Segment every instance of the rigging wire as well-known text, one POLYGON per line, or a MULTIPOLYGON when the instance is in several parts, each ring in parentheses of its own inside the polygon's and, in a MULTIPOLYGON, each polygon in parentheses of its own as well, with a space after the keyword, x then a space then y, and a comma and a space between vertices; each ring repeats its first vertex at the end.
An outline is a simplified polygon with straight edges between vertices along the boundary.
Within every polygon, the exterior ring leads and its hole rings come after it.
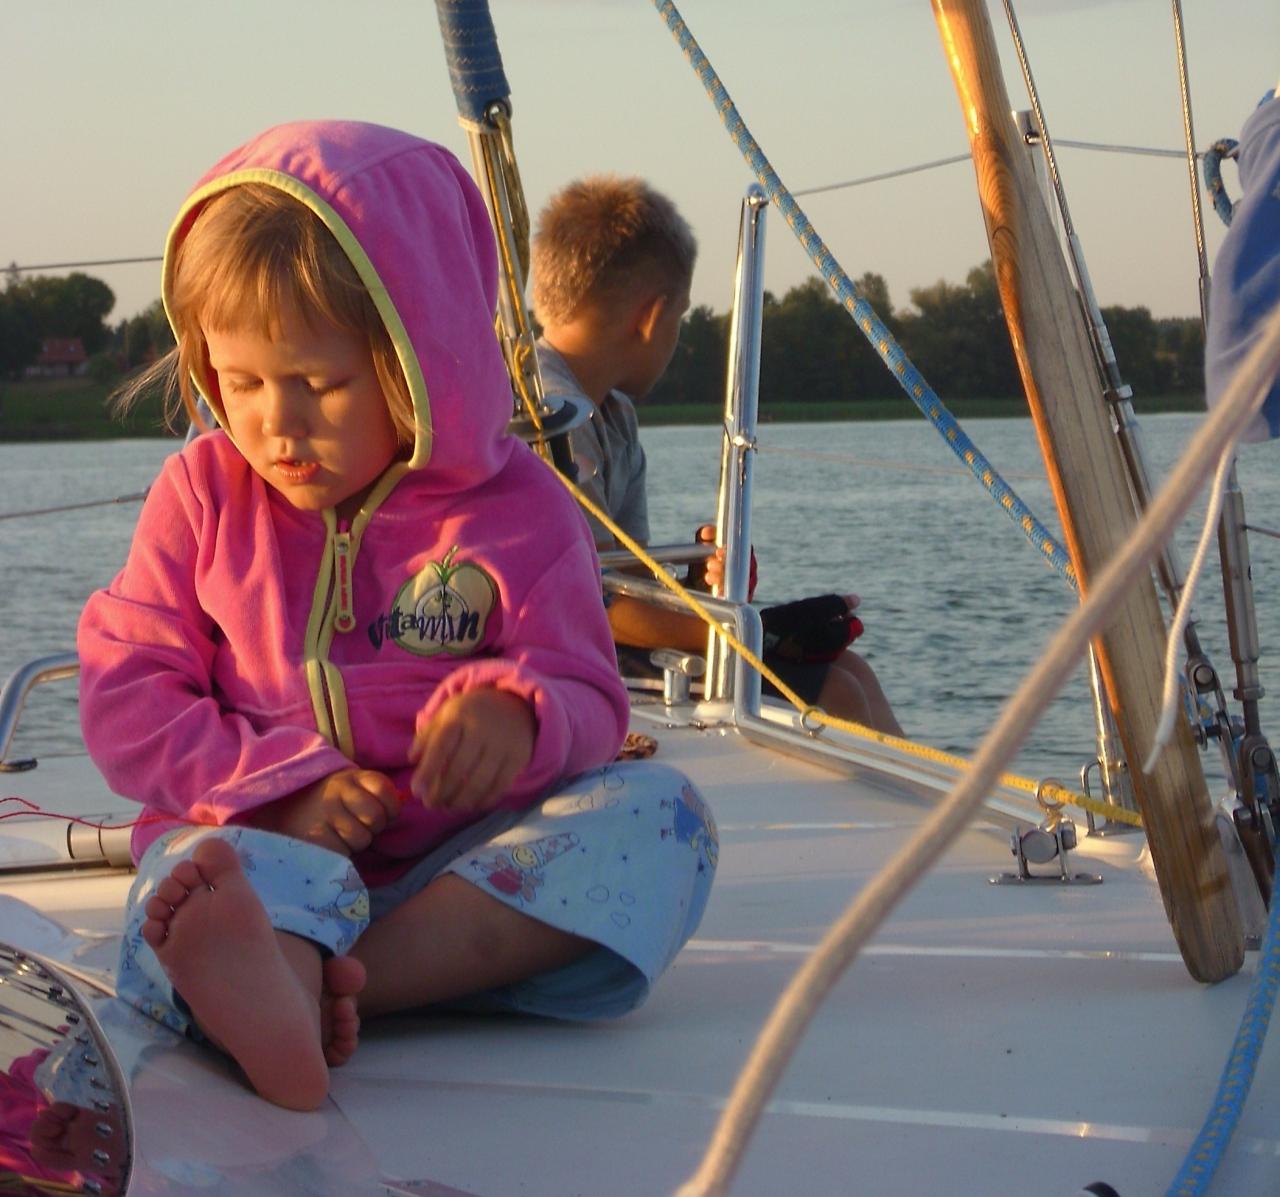
MULTIPOLYGON (((968 152, 854 179, 792 190, 792 196, 813 195, 888 180, 963 162, 971 162, 971 156, 968 152)), ((1068 148, 1110 153, 1180 159, 1186 158, 1185 151, 1119 144, 1101 143, 1055 138, 1054 145, 1068 148)), ((1196 157, 1203 158, 1206 154, 1202 151, 1196 153, 1196 157)))
POLYGON ((4 273, 18 273, 45 270, 64 269, 162 262, 162 256, 142 256, 138 257, 107 259, 73 262, 50 263, 31 265, 20 265, 14 262, 3 268, 4 273))
POLYGON ((1172 0, 1172 9, 1180 98, 1183 123, 1185 150, 1183 155, 1186 161, 1190 186, 1192 215, 1199 275, 1202 324, 1208 328, 1209 279, 1210 275, 1196 166, 1197 153, 1194 149, 1195 139, 1182 8, 1180 0, 1172 0))
POLYGON ((95 500, 37 509, 31 509, 0 513, 0 521, 64 513, 79 510, 140 501, 144 500, 149 492, 149 488, 143 491, 107 499, 95 500))
MULTIPOLYGON (((803 196, 850 188, 924 172, 942 167, 972 161, 968 152, 854 179, 793 190, 792 195, 803 196)), ((1185 151, 1133 145, 1104 143, 1056 138, 1055 145, 1067 148, 1109 153, 1182 159, 1186 157, 1185 151)), ((162 255, 22 265, 12 262, 1 270, 8 273, 25 273, 38 271, 153 263, 162 262, 162 255)), ((1197 151, 1195 156, 1202 159, 1205 155, 1205 151, 1197 151)))

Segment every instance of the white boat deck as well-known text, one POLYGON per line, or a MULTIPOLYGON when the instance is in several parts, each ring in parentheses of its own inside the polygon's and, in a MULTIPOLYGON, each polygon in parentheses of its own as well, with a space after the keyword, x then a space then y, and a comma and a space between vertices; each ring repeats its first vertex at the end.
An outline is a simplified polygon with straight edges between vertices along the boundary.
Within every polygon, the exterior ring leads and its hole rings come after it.
MULTIPOLYGON (((1075 1195, 1085 1183, 1105 1179, 1124 1197, 1164 1194, 1208 1110, 1257 965, 1251 952, 1241 975, 1211 988, 1191 981, 1177 953, 1138 835, 1082 837, 1071 869, 1102 874, 1103 885, 990 885, 988 877, 1014 868, 1007 830, 985 823, 971 828, 896 911, 824 1006, 763 1119, 732 1192, 772 1197, 786 1193, 1075 1195)), ((168 1053, 234 1108, 263 1157, 314 1152, 340 1128, 348 1169, 358 1157, 397 1187, 368 1190, 476 1197, 669 1194, 693 1172, 751 1043, 785 985, 831 921, 918 824, 925 803, 874 778, 849 781, 726 732, 640 725, 660 739, 659 758, 684 769, 704 788, 722 835, 719 874, 703 926, 644 1008, 620 1022, 593 1025, 439 1015, 401 1017, 369 1026, 355 1060, 334 1075, 333 1108, 316 1115, 284 1114, 237 1093, 221 1065, 189 1046, 168 1053)), ((1264 1053, 1250 1101, 1213 1193, 1280 1192, 1280 1136, 1269 1122, 1280 1074, 1273 1049, 1264 1053)), ((54 880, 35 874, 2 882, 0 890, 76 928, 113 929, 130 878, 123 872, 91 872, 54 880)), ((7 787, 59 810, 73 761, 51 761, 7 787)), ((363 1191, 352 1176, 333 1189, 337 1173, 298 1192, 363 1191)), ((142 1127, 137 1150, 143 1175, 155 1151, 142 1127)), ((146 1068, 132 1082, 145 1090, 146 1068)))

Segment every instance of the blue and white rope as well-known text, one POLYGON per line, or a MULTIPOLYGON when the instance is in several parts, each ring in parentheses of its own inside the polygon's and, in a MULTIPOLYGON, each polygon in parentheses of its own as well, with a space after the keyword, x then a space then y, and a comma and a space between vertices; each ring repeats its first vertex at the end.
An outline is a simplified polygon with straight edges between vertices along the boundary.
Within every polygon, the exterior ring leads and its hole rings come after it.
POLYGON ((1259 954, 1258 969, 1249 993, 1244 1013, 1208 1115, 1168 1192, 1168 1197, 1198 1197, 1206 1191, 1219 1165, 1238 1123, 1252 1084, 1272 1013, 1280 988, 1280 895, 1273 894, 1268 922, 1259 954))
POLYGON ((706 89, 731 137, 748 162, 766 192, 850 315, 908 396, 935 427, 955 453, 1000 504, 1049 563, 1074 589, 1079 585, 1069 555, 981 453, 903 351, 895 338, 829 251, 748 130, 729 95, 684 22, 672 0, 652 0, 706 89))

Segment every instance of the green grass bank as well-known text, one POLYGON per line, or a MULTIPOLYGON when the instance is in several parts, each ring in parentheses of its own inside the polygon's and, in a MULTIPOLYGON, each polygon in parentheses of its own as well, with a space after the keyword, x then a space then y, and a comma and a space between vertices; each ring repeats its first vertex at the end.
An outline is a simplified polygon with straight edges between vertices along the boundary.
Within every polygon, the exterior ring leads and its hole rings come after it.
POLYGON ((145 399, 124 418, 108 407, 108 398, 116 385, 84 378, 68 379, 35 379, 0 383, 0 442, 67 440, 95 440, 169 435, 164 426, 161 401, 145 399))
MULTIPOLYGON (((0 442, 103 439, 167 435, 159 401, 144 401, 124 419, 109 410, 107 399, 114 385, 86 379, 48 379, 0 383, 0 442)), ((760 422, 818 422, 904 419, 920 417, 916 408, 906 399, 866 399, 844 402, 761 403, 760 422)), ((714 404, 639 404, 641 425, 719 424, 723 408, 714 404)), ((1025 402, 1018 398, 943 400, 958 419, 1026 416, 1025 402)), ((1138 413, 1203 410, 1203 398, 1200 394, 1181 393, 1134 398, 1138 413)))

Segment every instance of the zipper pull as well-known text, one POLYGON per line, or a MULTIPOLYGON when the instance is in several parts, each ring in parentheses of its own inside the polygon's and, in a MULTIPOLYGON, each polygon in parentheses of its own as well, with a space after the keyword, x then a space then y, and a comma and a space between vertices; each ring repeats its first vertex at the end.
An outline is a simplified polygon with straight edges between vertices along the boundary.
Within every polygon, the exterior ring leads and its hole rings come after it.
POLYGON ((355 628, 353 589, 351 573, 351 538, 348 532, 343 531, 334 533, 335 584, 336 588, 337 608, 334 625, 336 630, 343 633, 349 632, 355 628))

